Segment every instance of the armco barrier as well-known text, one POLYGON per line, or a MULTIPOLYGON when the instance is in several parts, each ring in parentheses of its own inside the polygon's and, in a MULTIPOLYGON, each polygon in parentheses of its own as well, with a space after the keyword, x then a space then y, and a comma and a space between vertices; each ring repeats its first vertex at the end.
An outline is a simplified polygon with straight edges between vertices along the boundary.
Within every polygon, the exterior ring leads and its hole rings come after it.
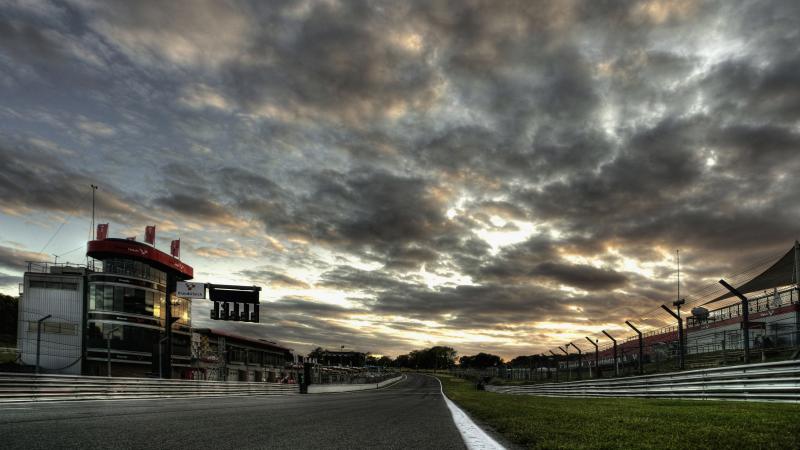
POLYGON ((345 392, 367 390, 372 390, 390 385, 402 379, 402 375, 376 383, 356 384, 313 384, 309 385, 309 394, 338 392, 345 392))
POLYGON ((299 394, 298 385, 258 382, 232 382, 189 380, 168 380, 144 378, 134 378, 57 375, 42 375, 7 373, 0 373, 0 403, 31 401, 115 399, 194 397, 277 395, 299 394))
POLYGON ((570 382, 509 386, 486 386, 487 391, 509 394, 550 396, 682 398, 689 399, 800 402, 800 361, 791 360, 769 363, 731 366, 661 374, 609 379, 596 379, 570 382))

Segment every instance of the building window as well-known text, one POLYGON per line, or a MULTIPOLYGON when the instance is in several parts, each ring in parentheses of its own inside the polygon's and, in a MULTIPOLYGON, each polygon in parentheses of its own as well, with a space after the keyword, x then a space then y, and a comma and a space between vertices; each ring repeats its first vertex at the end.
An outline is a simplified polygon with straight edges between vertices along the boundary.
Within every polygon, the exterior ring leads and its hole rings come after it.
POLYGON ((164 294, 163 294, 140 288, 92 283, 89 288, 89 309, 92 311, 110 311, 148 316, 153 317, 159 317, 160 312, 160 308, 154 307, 156 302, 163 302, 164 294))
POLYGON ((55 289, 62 290, 66 290, 77 291, 78 287, 77 283, 67 282, 49 281, 35 280, 31 280, 29 283, 30 288, 55 289))

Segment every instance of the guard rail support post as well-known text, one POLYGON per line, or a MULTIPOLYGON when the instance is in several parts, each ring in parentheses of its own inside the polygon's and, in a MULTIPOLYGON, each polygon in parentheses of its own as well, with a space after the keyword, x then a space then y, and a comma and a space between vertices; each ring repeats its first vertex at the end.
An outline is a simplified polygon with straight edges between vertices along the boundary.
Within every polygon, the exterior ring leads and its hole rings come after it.
POLYGON ((639 346, 638 365, 639 373, 640 375, 644 374, 643 365, 643 335, 641 331, 636 328, 633 324, 626 320, 625 323, 637 333, 639 346))
POLYGON ((608 333, 604 330, 601 330, 603 334, 605 334, 613 343, 613 356, 614 360, 613 363, 615 376, 619 376, 618 362, 617 347, 617 341, 608 333))
POLYGON ((685 354, 683 332, 683 321, 680 315, 680 306, 685 303, 685 298, 672 303, 677 307, 677 314, 665 305, 661 305, 661 309, 662 308, 676 319, 678 323, 679 353, 679 369, 682 370, 685 368, 685 354))
POLYGON ((749 300, 741 293, 722 279, 718 282, 740 299, 742 303, 742 318, 743 338, 744 360, 744 364, 749 364, 750 360, 749 325, 749 300))
POLYGON ((601 372, 600 373, 599 362, 599 350, 598 345, 596 340, 592 341, 589 337, 584 337, 594 346, 595 350, 595 378, 600 378, 601 372))

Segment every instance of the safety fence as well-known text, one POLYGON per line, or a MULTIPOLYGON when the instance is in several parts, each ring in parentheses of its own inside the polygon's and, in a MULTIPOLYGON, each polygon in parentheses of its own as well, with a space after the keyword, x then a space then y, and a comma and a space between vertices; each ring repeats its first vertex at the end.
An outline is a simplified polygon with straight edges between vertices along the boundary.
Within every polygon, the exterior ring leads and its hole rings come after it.
POLYGON ((508 394, 573 397, 630 397, 675 398, 713 400, 734 400, 800 402, 800 361, 791 360, 769 363, 742 365, 676 372, 665 374, 637 376, 623 378, 601 379, 556 383, 508 386, 485 386, 486 391, 508 394))
POLYGON ((43 375, 8 373, 0 373, 0 403, 31 401, 120 399, 237 396, 291 395, 300 393, 297 385, 256 382, 232 382, 189 380, 174 380, 139 378, 103 377, 60 375, 43 375))
POLYGON ((312 368, 311 377, 311 384, 372 384, 381 382, 398 376, 398 373, 391 371, 366 369, 357 367, 323 366, 321 365, 316 365, 312 368))

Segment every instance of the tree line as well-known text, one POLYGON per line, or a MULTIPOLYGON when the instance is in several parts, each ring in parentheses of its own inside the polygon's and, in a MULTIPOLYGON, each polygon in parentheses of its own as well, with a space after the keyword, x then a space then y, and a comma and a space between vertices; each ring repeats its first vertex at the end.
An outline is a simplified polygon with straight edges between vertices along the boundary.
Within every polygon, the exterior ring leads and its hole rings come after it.
MULTIPOLYGON (((497 355, 481 352, 477 354, 457 357, 457 351, 451 347, 445 346, 434 346, 429 348, 414 350, 406 354, 402 354, 394 358, 384 355, 380 357, 368 354, 357 354, 366 356, 357 363, 362 361, 369 366, 376 366, 415 369, 433 370, 448 369, 457 366, 462 368, 483 369, 508 365, 515 367, 532 367, 544 362, 542 355, 519 356, 507 362, 497 355)), ((309 356, 324 364, 336 365, 338 356, 328 357, 322 347, 318 347, 309 354, 309 356)), ((355 366, 362 364, 351 364, 355 366)))

